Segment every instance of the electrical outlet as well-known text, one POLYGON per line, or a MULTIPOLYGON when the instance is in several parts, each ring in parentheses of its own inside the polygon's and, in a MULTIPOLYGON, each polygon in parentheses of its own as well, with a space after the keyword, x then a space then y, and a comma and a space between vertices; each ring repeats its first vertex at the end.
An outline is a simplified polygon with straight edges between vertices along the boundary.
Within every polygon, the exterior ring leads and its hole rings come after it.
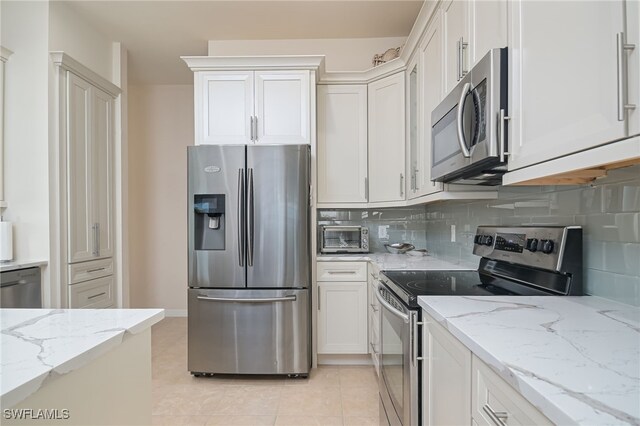
POLYGON ((451 242, 455 242, 456 240, 456 225, 451 225, 451 242))
POLYGON ((378 226, 378 238, 381 239, 387 239, 389 238, 388 231, 387 233, 389 226, 387 225, 380 225, 382 226, 378 226))

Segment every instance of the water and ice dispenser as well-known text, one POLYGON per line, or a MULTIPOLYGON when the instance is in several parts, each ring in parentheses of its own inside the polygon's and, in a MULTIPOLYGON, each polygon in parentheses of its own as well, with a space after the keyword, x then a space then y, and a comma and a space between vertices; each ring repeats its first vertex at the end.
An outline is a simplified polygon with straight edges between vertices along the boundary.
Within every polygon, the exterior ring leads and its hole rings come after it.
POLYGON ((196 194, 194 197, 194 216, 195 250, 225 250, 225 194, 196 194))

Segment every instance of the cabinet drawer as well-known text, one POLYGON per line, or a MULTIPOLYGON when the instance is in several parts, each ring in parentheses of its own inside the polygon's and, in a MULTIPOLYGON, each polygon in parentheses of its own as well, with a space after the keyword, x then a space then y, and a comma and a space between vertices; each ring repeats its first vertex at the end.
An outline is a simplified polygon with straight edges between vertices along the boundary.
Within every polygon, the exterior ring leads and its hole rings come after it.
POLYGON ((114 289, 115 285, 113 276, 108 276, 72 285, 69 286, 69 308, 106 308, 112 306, 114 302, 114 289))
POLYGON ((96 260, 68 265, 68 278, 69 284, 73 284, 98 278, 113 275, 114 271, 113 259, 110 258, 96 260))
POLYGON ((338 281, 343 282, 347 281, 352 282, 360 282, 367 281, 367 262, 318 262, 317 267, 317 281, 338 281))
POLYGON ((473 355, 472 364, 472 390, 472 416, 475 423, 479 425, 493 426, 500 425, 549 425, 553 423, 548 419, 536 408, 478 358, 473 355))

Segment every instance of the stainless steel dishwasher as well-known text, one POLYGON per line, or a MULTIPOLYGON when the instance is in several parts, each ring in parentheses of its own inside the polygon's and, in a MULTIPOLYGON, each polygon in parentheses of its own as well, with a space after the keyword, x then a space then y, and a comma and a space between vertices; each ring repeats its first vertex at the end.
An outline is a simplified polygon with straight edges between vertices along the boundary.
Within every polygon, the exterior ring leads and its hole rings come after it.
POLYGON ((42 308, 41 289, 41 279, 40 268, 36 267, 3 272, 0 275, 0 308, 42 308))

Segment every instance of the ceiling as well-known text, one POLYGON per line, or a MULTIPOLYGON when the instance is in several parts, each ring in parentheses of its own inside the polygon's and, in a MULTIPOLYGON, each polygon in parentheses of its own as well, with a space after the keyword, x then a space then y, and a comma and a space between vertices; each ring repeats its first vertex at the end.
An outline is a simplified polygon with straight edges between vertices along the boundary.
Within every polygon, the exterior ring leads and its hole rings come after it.
POLYGON ((178 57, 184 55, 207 55, 207 40, 301 39, 387 37, 399 37, 408 35, 423 2, 398 0, 390 1, 363 1, 359 0, 343 1, 320 0, 294 1, 213 1, 82 1, 75 0, 66 2, 100 31, 111 39, 122 42, 129 52, 129 80, 131 84, 192 84, 192 73, 178 57))

